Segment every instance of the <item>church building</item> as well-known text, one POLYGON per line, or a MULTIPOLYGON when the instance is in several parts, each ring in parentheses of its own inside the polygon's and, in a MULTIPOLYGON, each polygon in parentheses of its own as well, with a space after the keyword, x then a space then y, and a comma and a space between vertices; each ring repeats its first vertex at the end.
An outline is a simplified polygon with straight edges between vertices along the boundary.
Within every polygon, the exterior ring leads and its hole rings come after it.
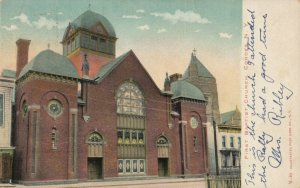
MULTIPOLYGON (((23 183, 44 181, 83 181, 93 179, 127 178, 167 176, 196 176, 208 174, 207 123, 207 104, 214 104, 213 100, 205 95, 200 88, 196 86, 187 78, 194 71, 186 72, 184 80, 180 74, 167 75, 164 84, 164 89, 160 90, 132 49, 116 58, 116 51, 117 35, 111 23, 103 16, 90 10, 88 10, 71 22, 66 28, 62 41, 63 51, 62 55, 48 49, 41 52, 28 62, 28 54, 31 40, 20 39, 16 42, 17 46, 16 89, 15 111, 16 121, 13 132, 13 144, 15 151, 13 170, 13 180, 23 183)), ((190 63, 198 63, 196 55, 192 54, 190 63)), ((218 108, 215 115, 219 115, 218 108)))

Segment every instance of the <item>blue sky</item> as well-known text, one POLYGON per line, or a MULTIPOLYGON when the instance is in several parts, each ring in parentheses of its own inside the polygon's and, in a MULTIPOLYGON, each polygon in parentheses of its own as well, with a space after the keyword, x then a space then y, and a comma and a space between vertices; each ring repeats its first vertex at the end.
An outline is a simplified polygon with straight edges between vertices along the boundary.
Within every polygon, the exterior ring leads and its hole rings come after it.
POLYGON ((0 0, 0 39, 1 43, 0 55, 1 61, 0 70, 4 68, 15 69, 16 53, 15 41, 19 38, 31 39, 29 59, 33 58, 37 53, 47 48, 49 43, 51 49, 60 53, 62 49, 60 43, 65 29, 69 23, 85 11, 90 9, 103 15, 111 22, 115 29, 118 38, 117 43, 117 55, 121 55, 132 48, 159 87, 162 88, 165 72, 174 73, 183 73, 189 63, 191 53, 195 47, 198 59, 216 76, 218 86, 221 111, 225 111, 235 108, 235 105, 240 103, 239 74, 239 66, 241 46, 242 0, 153 0, 149 1, 143 0, 58 0, 0 0))

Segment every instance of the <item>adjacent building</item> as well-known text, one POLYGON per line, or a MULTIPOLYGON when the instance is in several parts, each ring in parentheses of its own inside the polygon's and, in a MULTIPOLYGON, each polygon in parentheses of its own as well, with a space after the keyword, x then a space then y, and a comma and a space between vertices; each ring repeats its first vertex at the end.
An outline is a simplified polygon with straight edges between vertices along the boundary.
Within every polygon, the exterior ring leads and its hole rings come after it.
POLYGON ((240 111, 236 108, 235 110, 231 111, 221 114, 221 123, 218 127, 218 153, 220 173, 222 175, 240 175, 240 168, 241 146, 241 115, 240 111))
MULTIPOLYGON (((14 161, 14 180, 21 182, 82 180, 147 176, 176 176, 203 175, 208 173, 207 134, 206 124, 208 111, 207 104, 214 107, 209 109, 219 109, 212 104, 214 100, 198 86, 190 82, 189 78, 195 78, 187 72, 183 80, 179 74, 166 76, 164 90, 160 90, 133 51, 131 50, 117 57, 115 53, 117 36, 112 25, 104 16, 88 10, 69 24, 62 39, 63 56, 49 49, 40 52, 28 63, 28 55, 30 40, 20 39, 16 42, 17 46, 16 85, 16 124, 14 134, 14 141, 16 149, 14 161)), ((196 55, 192 54, 191 63, 198 63, 196 55)), ((203 81, 210 80, 215 83, 215 79, 205 77, 203 81)), ((216 85, 213 91, 211 95, 216 97, 216 85)), ((218 110, 215 110, 215 118, 218 118, 218 110)))
POLYGON ((14 148, 11 144, 12 121, 12 109, 14 101, 14 94, 15 76, 15 72, 10 70, 3 70, 0 77, 0 182, 10 182, 12 178, 12 164, 13 160, 14 148))

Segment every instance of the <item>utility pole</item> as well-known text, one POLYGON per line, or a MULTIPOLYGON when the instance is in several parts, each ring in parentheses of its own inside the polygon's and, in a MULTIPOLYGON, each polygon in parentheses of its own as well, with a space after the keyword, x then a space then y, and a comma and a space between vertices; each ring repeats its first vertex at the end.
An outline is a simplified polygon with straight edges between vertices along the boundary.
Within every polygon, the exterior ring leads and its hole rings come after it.
POLYGON ((219 171, 218 160, 218 156, 217 143, 216 128, 216 122, 214 121, 214 117, 212 117, 213 121, 214 138, 214 142, 215 156, 216 171, 216 175, 219 176, 219 171))

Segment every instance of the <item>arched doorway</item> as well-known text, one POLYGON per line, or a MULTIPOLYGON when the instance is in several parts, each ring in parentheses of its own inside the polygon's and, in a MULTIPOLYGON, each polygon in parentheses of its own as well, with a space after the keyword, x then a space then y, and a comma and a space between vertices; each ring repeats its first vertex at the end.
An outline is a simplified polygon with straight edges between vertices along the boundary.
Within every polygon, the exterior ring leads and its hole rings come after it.
POLYGON ((158 176, 169 176, 169 143, 166 137, 162 136, 160 136, 157 141, 156 144, 158 151, 158 176))
POLYGON ((88 178, 91 179, 102 179, 103 177, 103 140, 102 136, 98 133, 96 132, 94 132, 90 134, 87 141, 88 145, 88 157, 87 161, 88 165, 88 178))

